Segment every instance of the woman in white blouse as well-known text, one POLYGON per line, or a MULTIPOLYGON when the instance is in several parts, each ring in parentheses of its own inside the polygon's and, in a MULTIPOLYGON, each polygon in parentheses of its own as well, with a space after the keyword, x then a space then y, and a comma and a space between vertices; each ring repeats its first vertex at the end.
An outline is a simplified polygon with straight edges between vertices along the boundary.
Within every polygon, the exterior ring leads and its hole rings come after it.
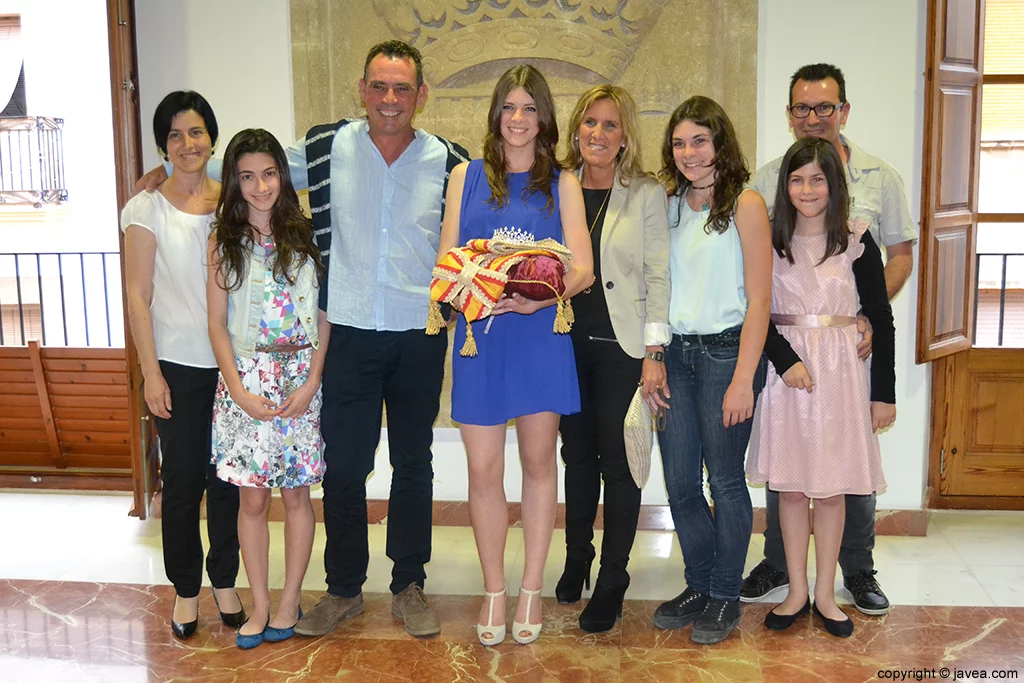
POLYGON ((170 625, 175 636, 183 640, 192 636, 198 627, 198 597, 202 581, 203 551, 200 533, 200 503, 206 493, 210 547, 205 564, 223 624, 237 628, 246 618, 234 587, 239 565, 239 546, 237 538, 238 489, 217 478, 211 462, 212 410, 219 369, 208 336, 206 301, 206 245, 221 186, 206 176, 206 167, 217 139, 217 123, 210 104, 195 91, 175 91, 163 98, 154 115, 154 134, 162 156, 174 166, 174 174, 154 192, 142 192, 131 199, 122 210, 121 223, 125 236, 127 302, 132 334, 143 372, 146 403, 155 417, 161 447, 162 531, 165 572, 177 591, 170 625))

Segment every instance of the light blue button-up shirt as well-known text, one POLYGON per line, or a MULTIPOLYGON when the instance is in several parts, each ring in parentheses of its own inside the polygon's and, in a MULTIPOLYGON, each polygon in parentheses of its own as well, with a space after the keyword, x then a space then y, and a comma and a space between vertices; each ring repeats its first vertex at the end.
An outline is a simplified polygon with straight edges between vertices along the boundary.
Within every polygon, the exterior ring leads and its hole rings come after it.
MULTIPOLYGON (((389 167, 370 137, 365 119, 343 126, 334 137, 330 160, 330 204, 332 231, 329 264, 327 317, 331 323, 378 331, 400 331, 425 328, 429 301, 429 286, 440 240, 441 214, 448 148, 438 138, 416 129, 414 139, 397 160, 389 167)), ((297 189, 308 188, 304 138, 287 149, 292 179, 297 189)))

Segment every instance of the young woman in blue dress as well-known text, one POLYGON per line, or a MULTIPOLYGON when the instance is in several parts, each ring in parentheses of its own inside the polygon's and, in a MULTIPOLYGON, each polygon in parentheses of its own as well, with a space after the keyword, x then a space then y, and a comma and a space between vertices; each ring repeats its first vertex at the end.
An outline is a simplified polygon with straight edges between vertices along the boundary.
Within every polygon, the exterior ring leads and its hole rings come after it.
MULTIPOLYGON (((514 418, 522 468, 522 509, 525 544, 525 567, 513 629, 514 640, 524 644, 535 641, 541 629, 541 588, 554 522, 557 490, 556 445, 560 416, 580 411, 579 387, 570 336, 553 332, 556 300, 532 301, 516 295, 500 299, 484 331, 476 331, 477 357, 453 356, 452 418, 459 424, 468 459, 471 520, 483 571, 486 595, 477 628, 480 642, 492 646, 505 640, 505 602, 504 555, 508 521, 504 482, 506 423, 514 418)), ((509 68, 497 83, 492 96, 482 159, 456 166, 449 183, 438 258, 471 239, 492 237, 497 229, 508 228, 531 234, 537 240, 552 238, 565 244, 574 255, 564 278, 566 299, 594 283, 592 256, 580 183, 572 173, 563 173, 555 155, 558 133, 552 96, 544 77, 532 65, 509 68)), ((455 332, 455 348, 461 348, 467 330, 461 317, 455 332)))

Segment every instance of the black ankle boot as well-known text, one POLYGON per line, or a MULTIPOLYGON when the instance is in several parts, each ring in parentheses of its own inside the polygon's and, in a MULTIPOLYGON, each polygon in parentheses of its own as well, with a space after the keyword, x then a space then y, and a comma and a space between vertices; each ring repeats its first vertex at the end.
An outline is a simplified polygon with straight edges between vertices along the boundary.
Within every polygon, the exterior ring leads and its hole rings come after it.
POLYGON ((591 566, 594 556, 592 555, 585 560, 567 557, 563 573, 558 582, 555 589, 555 596, 559 604, 572 604, 580 600, 583 588, 590 589, 590 576, 591 566))
POLYGON ((629 584, 628 578, 626 583, 619 586, 607 586, 598 581, 591 598, 580 615, 579 620, 580 627, 584 632, 595 633, 611 630, 622 615, 622 609, 624 596, 629 584))

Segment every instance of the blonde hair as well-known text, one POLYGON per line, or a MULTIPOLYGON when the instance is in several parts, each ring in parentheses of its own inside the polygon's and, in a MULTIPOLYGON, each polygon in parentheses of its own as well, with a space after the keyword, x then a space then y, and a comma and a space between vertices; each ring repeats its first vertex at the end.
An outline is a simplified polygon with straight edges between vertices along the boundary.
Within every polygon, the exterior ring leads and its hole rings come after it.
POLYGON ((618 153, 616 160, 616 177, 621 184, 628 185, 631 179, 646 177, 652 175, 643 169, 639 139, 639 131, 637 109, 634 101, 626 90, 618 86, 607 84, 602 84, 591 88, 581 95, 569 119, 570 136, 567 145, 568 149, 562 163, 565 167, 574 171, 582 167, 584 162, 580 149, 578 135, 579 128, 588 109, 597 101, 607 99, 615 104, 622 124, 623 146, 618 153))

